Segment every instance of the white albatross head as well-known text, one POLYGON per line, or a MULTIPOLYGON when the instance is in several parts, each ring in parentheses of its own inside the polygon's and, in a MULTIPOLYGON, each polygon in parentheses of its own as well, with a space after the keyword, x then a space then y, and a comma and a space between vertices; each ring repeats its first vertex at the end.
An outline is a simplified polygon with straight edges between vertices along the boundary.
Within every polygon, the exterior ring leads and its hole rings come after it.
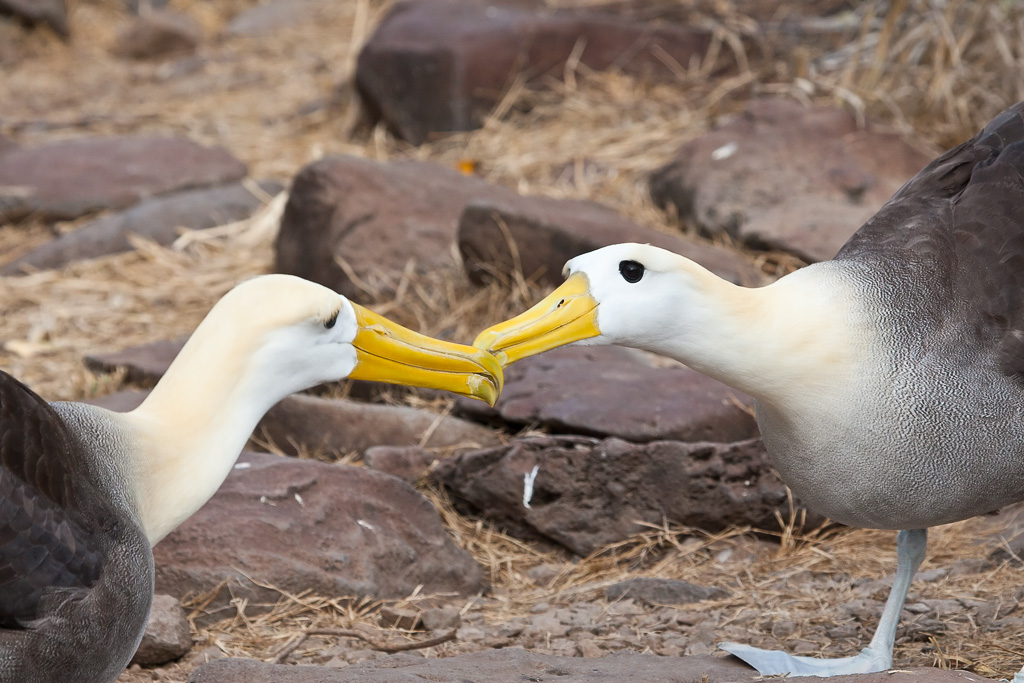
POLYGON ((698 290, 707 279, 700 275, 708 273, 691 261, 669 251, 648 245, 627 243, 608 246, 574 258, 565 265, 566 281, 547 297, 521 315, 487 329, 476 338, 474 345, 492 352, 502 365, 566 344, 577 343, 584 345, 616 344, 658 351, 665 343, 686 334, 687 318, 679 316, 680 302, 700 297, 688 297, 688 290, 698 290))
POLYGON ((442 389, 493 403, 500 392, 502 381, 500 367, 488 353, 416 333, 372 312, 324 286, 293 276, 276 274, 257 277, 237 285, 218 302, 197 329, 181 356, 206 354, 215 346, 214 339, 231 344, 230 359, 240 367, 220 369, 220 373, 253 380, 264 386, 253 388, 279 397, 323 383, 350 378, 442 389))

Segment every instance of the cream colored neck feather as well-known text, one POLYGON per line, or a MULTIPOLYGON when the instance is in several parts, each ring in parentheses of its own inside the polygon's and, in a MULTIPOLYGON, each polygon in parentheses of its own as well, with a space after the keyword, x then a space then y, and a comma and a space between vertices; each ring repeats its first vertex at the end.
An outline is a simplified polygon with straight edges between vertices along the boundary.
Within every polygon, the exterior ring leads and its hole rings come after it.
POLYGON ((857 360, 868 342, 861 326, 856 324, 849 303, 857 298, 827 264, 814 265, 793 273, 768 286, 757 288, 745 288, 728 283, 691 262, 686 272, 696 281, 676 318, 686 322, 651 349, 682 361, 691 367, 768 403, 783 407, 835 400, 837 384, 851 381, 858 365, 857 360))
POLYGON ((291 391, 265 386, 253 364, 252 348, 245 348, 245 340, 227 339, 217 333, 214 325, 200 325, 163 378, 141 406, 123 417, 136 439, 132 467, 141 522, 151 543, 155 544, 207 502, 223 482, 259 420, 268 409, 291 391))

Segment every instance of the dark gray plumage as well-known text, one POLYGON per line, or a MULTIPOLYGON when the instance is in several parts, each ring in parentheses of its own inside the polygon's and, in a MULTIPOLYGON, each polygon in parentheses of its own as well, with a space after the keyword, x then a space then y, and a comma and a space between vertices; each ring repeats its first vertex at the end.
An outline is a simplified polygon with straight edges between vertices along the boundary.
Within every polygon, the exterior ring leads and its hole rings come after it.
POLYGON ((7 373, 0 372, 0 681, 14 683, 50 683, 73 680, 90 681, 113 680, 124 669, 135 650, 145 628, 152 597, 152 552, 136 520, 114 507, 93 478, 98 473, 81 454, 83 448, 57 410, 7 373))

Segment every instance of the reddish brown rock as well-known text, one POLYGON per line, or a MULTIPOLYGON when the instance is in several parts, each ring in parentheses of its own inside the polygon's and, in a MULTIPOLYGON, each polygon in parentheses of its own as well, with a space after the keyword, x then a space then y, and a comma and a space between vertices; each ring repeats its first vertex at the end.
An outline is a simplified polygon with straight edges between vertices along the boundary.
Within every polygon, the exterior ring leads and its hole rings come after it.
POLYGON ((727 234, 754 247, 790 251, 811 262, 832 258, 845 241, 891 197, 903 184, 930 160, 895 134, 859 128, 852 114, 831 106, 806 107, 785 99, 765 99, 752 102, 744 112, 719 129, 683 145, 675 160, 653 173, 650 180, 651 195, 658 206, 673 206, 682 220, 691 222, 710 235, 727 234))
POLYGON ((186 15, 174 12, 159 10, 140 14, 120 33, 112 50, 114 54, 120 57, 139 60, 156 59, 193 53, 200 43, 202 36, 200 27, 196 22, 186 15))
POLYGON ((228 602, 232 596, 247 600, 247 614, 272 606, 281 595, 270 586, 297 594, 308 590, 320 595, 389 598, 407 597, 422 584, 421 592, 472 595, 484 588, 483 572, 470 555, 456 546, 446 532, 434 507, 419 493, 400 479, 363 468, 245 452, 216 495, 204 507, 154 548, 157 591, 178 597, 215 590, 224 580, 231 583, 210 606, 211 619, 234 613, 228 602))
MULTIPOLYGON (((627 651, 600 657, 571 657, 541 654, 515 647, 488 650, 451 657, 424 658, 395 655, 339 669, 320 667, 273 665, 255 660, 220 659, 196 669, 189 679, 189 683, 418 683, 425 680, 441 683, 505 683, 522 680, 551 681, 562 683, 606 683, 612 681, 634 681, 646 683, 747 683, 763 680, 756 672, 732 657, 723 658, 708 655, 685 657, 659 656, 627 651)), ((835 677, 828 680, 834 683, 984 683, 993 681, 968 672, 923 668, 835 677)))
POLYGON ((470 199, 516 196, 512 191, 434 164, 411 161, 384 163, 348 156, 331 156, 305 166, 295 177, 276 243, 276 270, 313 280, 356 300, 366 300, 367 294, 337 262, 343 259, 357 279, 376 292, 394 292, 409 261, 424 272, 451 264, 458 217, 470 199))
POLYGON ((0 222, 17 220, 30 214, 46 220, 72 219, 95 211, 124 208, 144 198, 181 190, 219 185, 239 180, 247 174, 245 165, 221 147, 207 148, 183 137, 139 136, 115 136, 65 140, 34 147, 22 147, 0 155, 0 222))
MULTIPOLYGON (((201 230, 248 218, 262 206, 261 200, 240 182, 224 186, 178 192, 146 200, 122 212, 101 217, 55 239, 0 267, 0 275, 10 275, 37 269, 58 268, 75 261, 89 259, 134 249, 128 237, 132 234, 167 246, 180 236, 182 229, 201 230)), ((283 189, 276 183, 263 183, 262 188, 272 194, 283 189)))
POLYGON ((758 433, 751 399, 744 394, 681 365, 657 367, 645 362, 646 356, 640 352, 615 346, 561 348, 517 362, 506 369, 503 394, 493 410, 485 404, 459 399, 459 413, 482 419, 499 419, 517 425, 538 424, 554 432, 618 437, 635 442, 663 440, 731 442, 752 437, 758 433))
POLYGON ((372 446, 363 453, 363 461, 366 466, 400 478, 411 483, 415 483, 427 475, 433 462, 439 458, 438 453, 416 446, 385 446, 372 446))
POLYGON ((595 202, 518 196, 510 198, 471 201, 462 213, 458 227, 458 243, 468 275, 474 282, 481 282, 496 273, 509 277, 517 266, 527 278, 535 278, 553 285, 562 282, 562 268, 568 259, 607 245, 627 242, 648 243, 683 255, 699 263, 721 277, 738 284, 755 285, 763 283, 761 272, 753 263, 733 251, 678 235, 672 235, 639 225, 595 202))
POLYGON ((478 127, 512 82, 521 75, 531 80, 554 73, 560 78, 571 55, 590 70, 616 69, 642 76, 676 78, 693 60, 702 58, 712 40, 710 30, 663 23, 649 24, 588 10, 551 11, 537 0, 408 0, 395 6, 380 24, 359 55, 356 77, 358 88, 370 107, 401 137, 417 145, 427 140, 431 133, 469 130, 478 127))
POLYGON ((133 664, 148 666, 163 664, 180 658, 191 649, 193 642, 189 623, 186 615, 177 598, 168 595, 156 594, 154 598, 149 620, 137 651, 131 660, 133 664))
POLYGON ((342 399, 328 399, 299 394, 287 397, 271 409, 258 424, 255 434, 291 455, 301 451, 339 455, 353 452, 361 453, 374 445, 476 448, 497 443, 499 439, 495 431, 457 417, 439 415, 430 411, 404 406, 370 404, 342 399))
MULTIPOLYGON (((553 541, 584 557, 605 544, 622 541, 646 528, 640 523, 659 525, 667 521, 713 531, 739 525, 777 531, 776 511, 789 518, 788 491, 773 469, 759 439, 727 444, 662 441, 639 445, 616 439, 596 440, 583 437, 546 437, 517 440, 505 446, 460 454, 440 462, 432 475, 471 511, 524 538, 553 541), (524 504, 524 478, 537 468, 528 508, 524 504)), ((811 513, 809 523, 813 525, 824 520, 811 513)))

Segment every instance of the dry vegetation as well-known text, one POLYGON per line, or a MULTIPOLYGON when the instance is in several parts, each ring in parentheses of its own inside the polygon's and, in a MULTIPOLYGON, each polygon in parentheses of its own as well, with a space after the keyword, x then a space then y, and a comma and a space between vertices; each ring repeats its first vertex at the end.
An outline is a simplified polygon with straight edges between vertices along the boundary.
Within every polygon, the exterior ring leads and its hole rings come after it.
MULTIPOLYGON (((198 19, 208 38, 198 57, 163 63, 129 63, 110 56, 109 48, 126 19, 119 0, 71 0, 75 41, 65 45, 46 32, 0 25, 0 132, 26 144, 79 135, 155 131, 186 134, 203 143, 224 145, 249 164, 253 177, 287 181, 301 165, 323 154, 348 153, 377 159, 420 158, 454 166, 470 159, 483 177, 526 193, 595 199, 660 230, 688 229, 652 207, 645 189, 646 173, 668 159, 680 143, 699 134, 758 94, 779 94, 807 101, 832 101, 901 130, 917 144, 936 151, 970 135, 1001 109, 1024 97, 1024 3, 1010 0, 902 0, 857 3, 825 20, 800 15, 805 3, 648 0, 602 6, 659 20, 684 18, 714 25, 720 40, 708 61, 681 67, 675 83, 645 84, 617 74, 592 74, 575 65, 536 84, 516 83, 483 129, 412 148, 364 120, 351 85, 355 54, 390 3, 373 0, 323 3, 319 20, 279 31, 269 39, 218 39, 219 27, 255 0, 172 0, 171 6, 198 19), (731 76, 712 77, 716 66, 731 61, 740 66, 731 76)), ((81 367, 82 354, 185 335, 233 283, 272 267, 273 212, 271 218, 188 239, 169 249, 139 242, 137 251, 21 278, 0 278, 0 368, 23 378, 49 399, 73 399, 117 390, 120 377, 95 377, 81 367)), ((781 578, 808 571, 820 576, 880 579, 895 569, 893 533, 847 529, 803 537, 784 531, 781 546, 755 544, 743 572, 724 578, 713 556, 725 548, 751 546, 745 529, 711 537, 671 528, 658 529, 575 563, 546 554, 454 512, 441 495, 430 491, 454 536, 489 569, 495 592, 488 601, 466 603, 466 610, 483 610, 490 623, 528 612, 532 603, 595 599, 603 586, 628 574, 670 577, 729 587, 733 597, 706 605, 731 621, 756 612, 760 629, 781 618, 812 625, 826 623, 852 596, 848 581, 789 591, 781 578), (524 572, 543 563, 562 567, 551 586, 537 587, 524 572)), ((425 331, 465 340, 502 313, 518 310, 538 293, 529 287, 475 289, 455 270, 412 279, 396 299, 366 296, 377 308, 425 331)), ((372 628, 375 604, 346 602, 333 596, 284 596, 270 613, 250 618, 241 607, 236 618, 199 631, 199 638, 231 653, 271 658, 301 630, 312 627, 372 628)), ((964 666, 986 675, 1009 675, 1024 663, 1018 632, 988 631, 958 617, 931 643, 916 640, 897 646, 900 665, 964 666)), ((1019 571, 1004 567, 914 585, 911 599, 958 597, 1005 601, 1005 612, 1016 607, 1019 571)), ((972 520, 934 531, 925 569, 947 566, 957 559, 983 557, 999 542, 992 520, 972 520)), ((0 227, 0 259, 46 239, 52 228, 31 224, 0 227)), ((769 271, 779 272, 800 265, 783 255, 759 255, 769 271)), ((853 652, 858 639, 836 643, 818 638, 821 650, 853 652)), ((453 651, 447 643, 429 651, 436 656, 453 651)), ((170 670, 167 680, 183 680, 187 672, 170 670)), ((292 656, 297 659, 316 644, 310 640, 292 656)))

